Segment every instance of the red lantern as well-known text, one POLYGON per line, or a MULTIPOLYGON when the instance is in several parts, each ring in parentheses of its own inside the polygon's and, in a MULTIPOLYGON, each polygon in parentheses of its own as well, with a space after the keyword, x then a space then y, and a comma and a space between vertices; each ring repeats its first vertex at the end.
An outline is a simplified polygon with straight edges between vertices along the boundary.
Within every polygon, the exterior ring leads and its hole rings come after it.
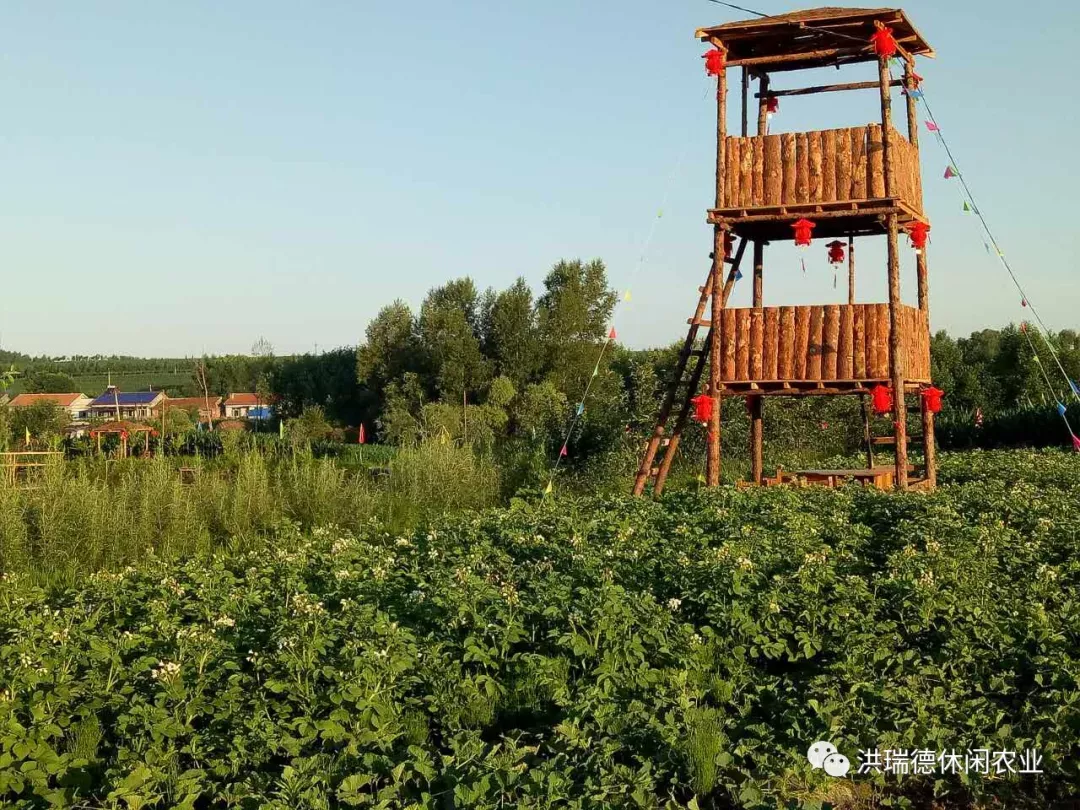
POLYGON ((919 221, 915 221, 907 226, 906 229, 909 236, 912 247, 918 251, 925 249, 927 242, 929 232, 931 228, 929 224, 919 221))
POLYGON ((921 394, 926 410, 931 413, 936 414, 940 412, 942 408, 942 398, 945 392, 933 386, 922 389, 921 394))
POLYGON ((884 415, 890 413, 893 408, 893 397, 891 389, 884 385, 879 384, 871 390, 872 406, 875 413, 879 415, 884 415))
POLYGON ((691 399, 691 403, 694 407, 694 412, 693 416, 694 420, 703 423, 707 423, 711 420, 714 408, 714 401, 712 397, 703 393, 691 399))
POLYGON ((717 49, 708 51, 704 54, 705 64, 707 75, 712 76, 720 76, 725 67, 725 57, 723 52, 717 49))
POLYGON ((770 114, 774 114, 778 112, 779 108, 779 98, 774 96, 767 99, 766 106, 766 111, 770 114))
POLYGON ((796 246, 809 246, 812 240, 811 231, 817 224, 804 218, 799 220, 791 225, 794 231, 796 246))
POLYGON ((835 240, 827 244, 828 250, 828 259, 829 263, 834 265, 843 263, 845 259, 844 244, 840 240, 835 240))
POLYGON ((898 49, 898 45, 892 34, 892 29, 875 20, 874 24, 877 29, 870 39, 872 45, 875 52, 879 57, 890 58, 896 55, 898 49))

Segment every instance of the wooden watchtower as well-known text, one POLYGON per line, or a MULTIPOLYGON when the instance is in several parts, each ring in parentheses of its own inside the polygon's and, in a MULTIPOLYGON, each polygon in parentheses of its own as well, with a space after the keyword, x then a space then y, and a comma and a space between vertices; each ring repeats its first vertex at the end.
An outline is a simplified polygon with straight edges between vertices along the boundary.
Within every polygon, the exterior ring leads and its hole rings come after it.
POLYGON ((900 296, 901 235, 926 223, 923 212, 916 106, 919 78, 915 72, 915 56, 933 56, 933 51, 900 9, 823 8, 699 29, 697 36, 720 52, 708 60, 718 68, 715 207, 707 213, 713 229, 713 261, 666 396, 635 481, 634 492, 641 495, 651 479, 655 495, 661 492, 707 367, 707 393, 713 400, 708 443, 707 484, 720 484, 721 435, 720 400, 732 397, 747 398, 751 419, 752 477, 762 483, 762 397, 822 395, 862 396, 864 412, 872 389, 886 385, 893 397, 893 435, 880 441, 895 445, 894 486, 935 486, 934 419, 921 392, 930 385, 930 344, 926 250, 914 250, 918 287, 918 307, 903 305, 900 296), (815 250, 831 239, 848 242, 849 290, 847 305, 763 306, 764 246, 793 239, 793 225, 800 220, 812 221, 815 250), (875 89, 880 94, 880 120, 855 128, 775 134, 768 131, 774 99, 790 96, 875 89), (887 240, 888 303, 854 303, 854 239, 881 237, 887 240), (807 69, 868 63, 877 67, 873 80, 787 89, 774 87, 775 75, 807 69), (753 307, 725 308, 748 246, 752 246, 753 307), (921 410, 922 441, 924 469, 917 471, 908 463, 907 416, 909 404, 921 410), (741 133, 727 135, 728 71, 741 67, 741 133), (906 137, 894 128, 893 90, 900 86, 906 104, 906 137), (879 56, 871 37, 887 29, 895 57, 879 56), (756 82, 756 134, 749 133, 751 79, 756 82), (699 327, 709 330, 701 342, 699 327))

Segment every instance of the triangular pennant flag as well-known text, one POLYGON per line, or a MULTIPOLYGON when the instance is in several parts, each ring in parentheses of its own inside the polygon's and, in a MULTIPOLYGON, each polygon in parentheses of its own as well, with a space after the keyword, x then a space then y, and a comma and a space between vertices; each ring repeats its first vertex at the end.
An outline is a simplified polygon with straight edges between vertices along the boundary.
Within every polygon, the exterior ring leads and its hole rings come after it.
POLYGON ((741 272, 741 271, 737 270, 734 279, 736 281, 742 280, 743 276, 741 272))
POLYGON ((1025 298, 1021 300, 1022 307, 1027 307, 1028 305, 1028 301, 1027 303, 1026 298, 1025 298))
POLYGON ((584 412, 584 403, 579 403, 577 406, 576 411, 576 415, 579 416, 584 412))
POLYGON ((924 92, 919 89, 908 90, 907 93, 911 98, 920 99, 924 98, 924 92))
POLYGON ((698 483, 703 484, 707 483, 706 482, 706 477, 702 474, 698 474, 697 479, 698 483))
POLYGON ((630 290, 626 290, 624 293, 623 298, 624 301, 630 301, 631 299, 631 294, 630 290))
POLYGON ((617 337, 615 328, 611 326, 608 336, 608 340, 616 340, 617 337))
POLYGON ((1038 355, 1037 354, 1033 354, 1033 358, 1036 363, 1041 365, 1041 361, 1038 355))
POLYGON ((1064 417, 1067 411, 1066 407, 1062 402, 1057 402, 1056 407, 1059 414, 1064 417))
POLYGON ((958 174, 954 168, 950 164, 946 169, 944 173, 944 179, 950 179, 958 174))
POLYGON ((549 480, 544 490, 544 495, 546 496, 552 493, 553 489, 553 483, 549 480))
POLYGON ((1073 435, 1072 437, 1074 449, 1075 451, 1080 452, 1080 437, 1073 435))
POLYGON ((971 208, 968 202, 964 200, 963 207, 963 212, 967 213, 971 212, 971 208))
POLYGON ((564 444, 561 448, 559 453, 560 457, 566 457, 568 454, 568 449, 566 444, 564 444))
POLYGON ((925 122, 928 131, 935 132, 940 132, 940 129, 937 124, 929 120, 925 122))
POLYGON ((1080 396, 1080 384, 1073 380, 1069 380, 1070 386, 1072 391, 1075 396, 1080 396))
POLYGON ((594 368, 594 370, 592 374, 592 377, 594 377, 598 376, 598 368, 594 368))
POLYGON ((661 209, 659 210, 658 211, 657 216, 658 218, 662 218, 663 214, 663 210, 661 209))
POLYGON ((1006 257, 1005 256, 1004 252, 999 248, 997 248, 997 255, 1002 258, 1006 257))

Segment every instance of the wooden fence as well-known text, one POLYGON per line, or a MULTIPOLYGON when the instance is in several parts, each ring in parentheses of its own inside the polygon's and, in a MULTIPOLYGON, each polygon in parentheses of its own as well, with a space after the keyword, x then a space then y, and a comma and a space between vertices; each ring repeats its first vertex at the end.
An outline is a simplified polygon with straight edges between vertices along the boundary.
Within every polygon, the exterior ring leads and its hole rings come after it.
MULTIPOLYGON (((721 381, 728 382, 782 381, 883 380, 889 379, 889 346, 890 314, 888 304, 857 304, 725 309, 721 311, 720 339, 721 353, 721 381)), ((901 349, 905 358, 905 380, 930 381, 930 338, 926 313, 914 307, 901 306, 901 349)))
POLYGON ((894 129, 891 134, 894 175, 894 193, 886 194, 881 124, 852 128, 748 137, 726 137, 725 142, 725 184, 721 209, 746 209, 758 207, 869 200, 896 196, 918 211, 922 212, 922 193, 918 151, 907 139, 894 129))

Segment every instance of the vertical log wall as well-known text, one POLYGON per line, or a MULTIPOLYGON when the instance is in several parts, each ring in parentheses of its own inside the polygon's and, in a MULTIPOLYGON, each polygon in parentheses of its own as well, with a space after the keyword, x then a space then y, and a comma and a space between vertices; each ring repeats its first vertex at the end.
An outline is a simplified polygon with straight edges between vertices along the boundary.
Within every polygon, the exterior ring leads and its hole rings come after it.
MULTIPOLYGON (((729 308, 722 310, 718 335, 720 347, 720 377, 722 382, 793 381, 845 381, 888 380, 890 375, 890 313, 887 303, 845 305, 791 306, 759 308, 729 308)), ((901 326, 900 348, 907 380, 929 382, 930 378, 930 353, 928 324, 925 313, 914 307, 900 305, 898 314, 901 326)))
MULTIPOLYGON (((886 198, 884 163, 883 129, 879 123, 866 126, 833 130, 726 138, 723 193, 717 208, 738 208, 877 199, 886 198)), ((918 211, 922 210, 922 192, 917 147, 892 128, 890 142, 894 171, 895 195, 918 211)))

